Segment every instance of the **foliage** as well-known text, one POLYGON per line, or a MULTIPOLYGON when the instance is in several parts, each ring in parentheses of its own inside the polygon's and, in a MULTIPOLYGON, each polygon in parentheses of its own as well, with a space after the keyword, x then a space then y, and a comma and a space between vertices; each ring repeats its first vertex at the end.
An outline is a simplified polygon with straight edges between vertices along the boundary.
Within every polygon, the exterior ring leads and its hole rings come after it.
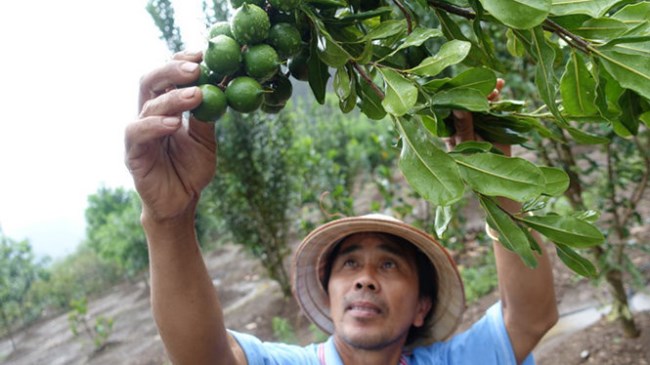
POLYGON ((120 188, 112 189, 101 186, 96 194, 89 196, 86 212, 87 228, 87 237, 84 244, 93 250, 103 259, 115 263, 123 274, 130 278, 138 274, 148 266, 148 253, 145 236, 140 224, 140 200, 135 192, 120 188))
POLYGON ((271 278, 279 282, 285 295, 290 295, 289 277, 284 266, 284 261, 290 251, 288 244, 288 234, 291 227, 291 211, 297 204, 296 188, 299 183, 299 176, 296 172, 291 149, 286 147, 291 146, 293 137, 292 118, 285 114, 279 114, 277 118, 263 119, 254 114, 245 115, 232 113, 217 125, 217 133, 219 162, 214 180, 204 193, 204 201, 214 205, 214 211, 224 222, 235 241, 242 244, 257 257, 261 259, 271 278))
MULTIPOLYGON (((630 135, 638 129, 638 122, 629 122, 629 128, 622 128, 620 120, 612 116, 626 108, 614 102, 624 93, 637 100, 642 106, 627 110, 631 120, 647 111, 647 84, 629 77, 630 69, 640 75, 641 81, 649 74, 644 64, 629 59, 630 52, 643 56, 647 33, 644 18, 636 19, 633 26, 623 22, 633 16, 633 9, 617 7, 608 12, 614 4, 598 9, 576 3, 571 6, 556 6, 544 1, 533 4, 512 3, 507 1, 459 2, 450 3, 415 1, 364 12, 341 1, 336 12, 326 9, 319 3, 307 3, 299 10, 311 26, 311 64, 334 69, 334 87, 338 92, 341 108, 346 112, 355 100, 363 113, 374 117, 391 116, 400 135, 402 148, 400 167, 412 186, 424 197, 435 205, 445 207, 460 201, 467 187, 478 195, 491 226, 501 233, 503 245, 519 254, 527 265, 536 266, 533 251, 539 249, 526 233, 528 229, 536 230, 558 245, 566 255, 562 256, 568 266, 584 275, 593 275, 594 271, 587 268, 591 263, 581 259, 574 250, 576 241, 592 246, 603 242, 603 237, 589 222, 573 216, 545 215, 531 219, 503 212, 494 202, 493 197, 502 196, 525 203, 542 201, 562 193, 568 183, 568 177, 561 170, 545 168, 517 158, 508 158, 494 153, 490 144, 472 144, 448 153, 442 150, 439 140, 449 134, 448 116, 450 108, 474 111, 478 131, 489 141, 513 144, 526 143, 532 133, 548 138, 558 138, 556 129, 565 130, 575 139, 583 143, 605 142, 605 137, 590 135, 570 123, 578 118, 583 123, 587 119, 610 122, 612 130, 630 135), (511 101, 491 104, 485 98, 494 88, 497 72, 503 72, 489 37, 482 29, 482 21, 505 28, 510 52, 516 57, 525 57, 535 62, 535 82, 540 99, 550 113, 525 113, 522 105, 511 101), (583 31, 582 25, 597 23, 604 17, 621 26, 616 34, 583 31), (440 27, 427 27, 409 6, 428 7, 434 12, 440 27), (393 58, 423 44, 426 49, 426 57, 413 64, 393 58), (436 50, 425 47, 433 40, 443 40, 436 50), (605 103, 611 97, 615 109, 612 114, 605 103), (605 93, 604 82, 617 90, 613 93, 605 93), (444 75, 443 70, 456 69, 455 76, 444 75), (541 119, 552 122, 555 128, 546 128, 541 119), (585 59, 577 52, 587 53, 591 59, 585 59), (505 9, 493 14, 493 9, 505 9), (591 68, 581 68, 586 62, 591 68)), ((317 101, 321 102, 330 73, 317 74, 309 82, 317 101)), ((524 204, 530 210, 533 206, 539 209, 543 204, 524 204)))
POLYGON ((24 324, 34 313, 38 313, 39 309, 29 299, 29 292, 35 282, 45 276, 44 262, 36 259, 29 242, 25 240, 21 241, 16 241, 8 237, 0 230, 0 318, 4 330, 8 332, 11 338, 11 327, 20 319, 24 324))
POLYGON ((112 332, 114 322, 113 319, 101 316, 97 316, 95 319, 95 324, 92 326, 88 312, 88 307, 87 298, 83 296, 83 298, 71 301, 70 306, 72 310, 68 313, 68 323, 71 331, 75 337, 79 336, 81 332, 79 327, 82 327, 83 331, 92 341, 96 351, 104 347, 108 343, 108 338, 112 332))
POLYGON ((312 228, 313 224, 340 215, 350 216, 355 214, 354 196, 364 185, 367 181, 372 181, 377 170, 394 164, 398 151, 394 148, 395 134, 387 120, 374 121, 359 113, 341 114, 338 110, 336 98, 333 94, 329 94, 324 105, 306 109, 298 107, 295 111, 296 115, 295 132, 298 137, 295 142, 297 164, 301 170, 299 174, 303 177, 301 188, 303 204, 317 203, 322 205, 324 217, 318 222, 302 222, 306 229, 312 228))
POLYGON ((295 331, 293 327, 287 319, 279 317, 272 317, 272 324, 273 334, 276 339, 283 343, 294 344, 298 344, 298 339, 296 335, 295 331))
POLYGON ((72 300, 101 292, 117 282, 121 277, 119 268, 116 263, 105 261, 94 251, 82 245, 73 253, 53 262, 47 269, 48 274, 46 278, 35 282, 30 293, 34 302, 39 303, 41 307, 53 310, 67 310, 72 300))
POLYGON ((488 249, 481 250, 477 250, 480 256, 476 258, 476 262, 472 262, 471 265, 464 265, 459 267, 461 277, 464 284, 465 295, 467 303, 473 303, 496 288, 498 284, 495 260, 494 254, 488 249))

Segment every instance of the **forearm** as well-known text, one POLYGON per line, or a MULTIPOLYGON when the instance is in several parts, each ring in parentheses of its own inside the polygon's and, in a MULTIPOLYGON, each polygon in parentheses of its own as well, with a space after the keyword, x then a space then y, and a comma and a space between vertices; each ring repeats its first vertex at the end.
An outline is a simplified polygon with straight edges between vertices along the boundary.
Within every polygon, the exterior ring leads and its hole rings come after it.
MULTIPOLYGON (((538 235, 533 231, 534 236, 542 250, 542 255, 536 255, 538 264, 536 268, 532 269, 526 266, 518 255, 504 248, 498 241, 493 242, 499 282, 499 287, 506 326, 510 335, 518 362, 521 362, 534 347, 545 333, 556 323, 558 317, 551 263, 548 253, 538 235)), ((521 205, 505 198, 498 201, 501 207, 512 213, 517 212, 521 205)))
POLYGON ((149 247, 151 279, 151 295, 153 314, 160 333, 170 357, 175 364, 202 364, 215 363, 230 364, 234 362, 228 343, 221 308, 216 291, 209 276, 198 245, 194 228, 193 217, 189 216, 161 222, 148 218, 145 212, 142 219, 149 247))

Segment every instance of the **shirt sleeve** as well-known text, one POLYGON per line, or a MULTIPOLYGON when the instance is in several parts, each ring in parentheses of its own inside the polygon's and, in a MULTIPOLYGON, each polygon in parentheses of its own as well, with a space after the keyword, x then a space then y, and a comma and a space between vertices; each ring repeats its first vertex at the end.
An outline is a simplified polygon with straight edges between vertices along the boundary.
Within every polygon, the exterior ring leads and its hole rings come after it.
POLYGON ((315 365, 319 365, 316 347, 315 345, 304 346, 306 347, 273 342, 264 342, 256 337, 251 335, 229 330, 229 332, 236 340, 241 347, 247 358, 248 365, 291 365, 296 364, 315 365))
MULTIPOLYGON (((485 315, 468 330, 453 337, 445 342, 437 343, 425 348, 416 349, 413 353, 414 360, 411 365, 418 365, 432 363, 463 365, 481 364, 486 365, 517 365, 512 345, 505 326, 500 301, 489 308, 485 315)), ((534 360, 531 353, 521 365, 534 365, 534 360)))

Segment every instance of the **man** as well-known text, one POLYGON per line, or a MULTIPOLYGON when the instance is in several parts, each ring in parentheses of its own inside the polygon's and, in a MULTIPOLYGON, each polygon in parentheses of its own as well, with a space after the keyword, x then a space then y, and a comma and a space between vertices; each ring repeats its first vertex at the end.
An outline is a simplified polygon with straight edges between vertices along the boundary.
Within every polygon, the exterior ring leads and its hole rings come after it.
MULTIPOLYGON (((201 256, 194 227, 194 213, 201 192, 215 174, 216 150, 213 125, 192 120, 184 125, 180 114, 197 106, 202 98, 197 87, 178 88, 174 85, 185 85, 198 78, 201 52, 176 54, 170 62, 144 76, 140 84, 139 119, 126 128, 126 162, 143 203, 141 220, 149 244, 153 313, 170 359, 177 364, 339 364, 352 365, 439 364, 498 364, 533 363, 529 353, 558 319, 550 265, 547 255, 540 256, 538 269, 526 268, 518 257, 498 244, 494 244, 501 300, 467 332, 449 338, 460 321, 464 307, 462 287, 455 265, 441 246, 427 234, 401 222, 382 216, 344 218, 319 227, 306 238, 297 250, 293 266, 293 286, 296 297, 307 316, 333 336, 327 342, 304 347, 264 343, 249 335, 226 330, 218 297, 201 256)), ((457 134, 450 144, 475 139, 470 113, 456 113, 457 134)), ((514 212, 520 208, 516 202, 500 200, 501 207, 514 212)), ((506 154, 510 154, 509 146, 499 146, 506 154)), ((492 96, 496 96, 503 85, 501 81, 492 96)))

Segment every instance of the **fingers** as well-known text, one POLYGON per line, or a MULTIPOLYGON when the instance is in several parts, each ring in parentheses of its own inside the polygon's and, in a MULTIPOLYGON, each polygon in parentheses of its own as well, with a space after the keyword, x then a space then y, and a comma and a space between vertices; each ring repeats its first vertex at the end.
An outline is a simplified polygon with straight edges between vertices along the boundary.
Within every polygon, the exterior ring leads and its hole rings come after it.
POLYGON ((505 80, 500 78, 498 78, 496 83, 495 88, 488 96, 488 100, 491 101, 496 101, 499 99, 500 93, 505 84, 505 80))
POLYGON ((149 100, 143 105, 140 115, 141 118, 152 116, 174 116, 179 115, 183 112, 195 108, 201 103, 202 97, 202 93, 198 87, 190 87, 186 88, 172 90, 157 97, 149 100))
POLYGON ((454 125, 456 133, 455 132, 456 136, 462 140, 470 140, 474 139, 474 134, 473 117, 471 112, 458 110, 453 110, 454 120, 454 125))
POLYGON ((202 57, 201 52, 182 52, 174 55, 171 61, 167 62, 165 65, 146 74, 140 79, 139 110, 149 100, 154 98, 179 85, 184 85, 189 84, 197 79, 200 73, 199 63, 202 57))

